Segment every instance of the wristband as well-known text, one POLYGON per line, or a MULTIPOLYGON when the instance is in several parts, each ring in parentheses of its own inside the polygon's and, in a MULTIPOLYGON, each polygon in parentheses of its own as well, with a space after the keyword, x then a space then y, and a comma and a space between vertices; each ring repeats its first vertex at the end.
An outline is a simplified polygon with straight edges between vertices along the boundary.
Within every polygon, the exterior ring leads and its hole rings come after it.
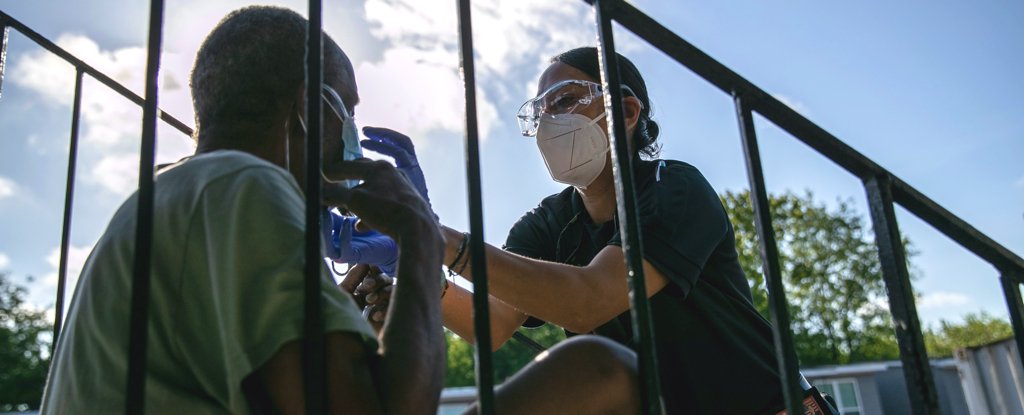
POLYGON ((455 272, 454 269, 460 261, 465 253, 466 248, 468 243, 469 235, 468 233, 463 233, 463 238, 458 247, 456 251, 456 255, 452 263, 447 266, 448 270, 448 275, 453 276, 455 272))

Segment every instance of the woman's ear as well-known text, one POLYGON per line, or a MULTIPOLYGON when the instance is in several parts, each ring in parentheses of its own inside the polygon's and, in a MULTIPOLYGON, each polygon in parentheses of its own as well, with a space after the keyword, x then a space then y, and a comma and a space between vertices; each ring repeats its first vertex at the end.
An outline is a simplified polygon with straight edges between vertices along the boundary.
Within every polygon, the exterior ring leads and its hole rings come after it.
POLYGON ((643 105, 639 99, 633 96, 624 96, 623 101, 623 113, 627 131, 632 131, 636 126, 639 120, 643 107, 643 105))

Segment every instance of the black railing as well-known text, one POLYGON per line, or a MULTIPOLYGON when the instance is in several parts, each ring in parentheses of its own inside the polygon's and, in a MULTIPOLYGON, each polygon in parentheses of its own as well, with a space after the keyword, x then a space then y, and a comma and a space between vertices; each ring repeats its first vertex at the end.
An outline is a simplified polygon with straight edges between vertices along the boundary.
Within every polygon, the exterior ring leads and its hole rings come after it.
POLYGON ((599 42, 599 60, 602 84, 605 108, 612 115, 608 119, 607 130, 615 149, 611 154, 621 238, 630 290, 629 294, 633 337, 638 359, 639 377, 639 386, 642 396, 642 414, 661 414, 660 384, 654 342, 654 336, 642 263, 643 259, 643 248, 639 223, 639 217, 632 162, 635 151, 633 142, 626 137, 619 68, 612 27, 613 10, 611 2, 594 2, 595 15, 599 42))
MULTIPOLYGON (((9 35, 8 29, 12 28, 49 52, 61 58, 75 68, 76 75, 69 147, 69 154, 64 211, 58 270, 57 298, 55 304, 55 319, 53 327, 53 345, 55 345, 61 329, 66 289, 67 259, 71 224, 77 161, 77 150, 79 138, 79 124, 81 113, 81 99, 83 76, 87 75, 141 107, 146 104, 146 100, 105 74, 97 70, 12 17, 0 10, 0 88, 2 84, 6 57, 6 48, 9 35)), ((160 110, 154 106, 155 113, 167 124, 186 135, 191 136, 193 132, 191 128, 171 115, 160 110)), ((152 165, 152 159, 147 164, 152 165)))
POLYGON ((308 0, 308 24, 306 58, 306 116, 305 179, 305 258, 303 365, 306 411, 311 414, 325 413, 326 396, 325 343, 323 336, 323 314, 321 306, 321 269, 323 265, 320 228, 321 158, 321 84, 323 80, 322 67, 322 5, 320 0, 308 0))
POLYGON ((479 137, 476 104, 476 88, 470 4, 470 0, 458 0, 460 63, 460 71, 464 84, 466 112, 465 141, 468 203, 470 212, 470 226, 469 255, 474 277, 473 314, 475 337, 475 373, 478 390, 479 412, 485 414, 494 414, 493 371, 491 345, 490 317, 484 236, 481 180, 480 171, 479 137))
MULTIPOLYGON (((924 345, 894 207, 897 203, 997 269, 1017 342, 1024 345, 1024 305, 1019 287, 1024 283, 1024 261, 848 145, 622 0, 583 0, 594 6, 600 43, 601 80, 609 113, 608 131, 615 148, 612 156, 624 253, 630 284, 631 311, 641 375, 640 381, 645 413, 660 413, 658 374, 641 262, 643 258, 631 165, 632 144, 625 137, 622 107, 618 73, 611 21, 619 24, 733 98, 746 161, 769 298, 775 347, 788 413, 801 413, 798 365, 795 353, 753 118, 755 112, 863 181, 868 200, 912 409, 915 414, 938 413, 938 400, 924 345)), ((193 131, 175 118, 157 109, 156 82, 162 26, 162 0, 151 0, 146 92, 145 100, 0 10, 0 89, 2 85, 9 26, 76 67, 75 105, 73 110, 54 331, 54 344, 60 332, 77 152, 82 77, 88 75, 144 108, 139 183, 140 196, 137 262, 133 286, 132 342, 126 407, 130 413, 142 412, 144 400, 145 329, 148 288, 148 246, 152 237, 153 166, 157 117, 189 136, 193 131)), ((482 413, 494 413, 494 406, 484 246, 471 18, 468 0, 458 0, 461 67, 466 99, 466 151, 471 238, 470 246, 475 274, 474 307, 478 393, 482 413)), ((323 378, 324 351, 318 280, 320 276, 319 191, 320 147, 320 101, 317 93, 307 95, 307 186, 305 369, 309 413, 320 413, 326 394, 323 378)), ((308 52, 307 57, 307 91, 318 91, 322 78, 321 41, 321 0, 310 0, 308 52)), ((1018 348, 1024 362, 1024 349, 1018 348)))

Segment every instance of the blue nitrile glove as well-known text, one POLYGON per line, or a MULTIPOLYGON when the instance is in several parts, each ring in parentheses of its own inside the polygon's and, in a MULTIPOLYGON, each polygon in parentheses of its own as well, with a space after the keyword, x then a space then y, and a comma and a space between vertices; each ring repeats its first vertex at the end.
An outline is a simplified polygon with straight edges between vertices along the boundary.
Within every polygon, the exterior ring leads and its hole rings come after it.
POLYGON ((405 135, 389 129, 374 127, 364 127, 362 133, 370 139, 360 141, 361 147, 391 157, 395 160, 396 168, 403 172, 423 198, 430 204, 428 193, 424 177, 416 156, 414 146, 410 138, 405 135))
POLYGON ((342 263, 375 265, 384 273, 390 276, 395 276, 398 257, 397 244, 389 237, 375 231, 362 232, 355 230, 355 224, 358 220, 358 217, 344 216, 331 212, 323 219, 323 226, 327 256, 333 261, 342 263))

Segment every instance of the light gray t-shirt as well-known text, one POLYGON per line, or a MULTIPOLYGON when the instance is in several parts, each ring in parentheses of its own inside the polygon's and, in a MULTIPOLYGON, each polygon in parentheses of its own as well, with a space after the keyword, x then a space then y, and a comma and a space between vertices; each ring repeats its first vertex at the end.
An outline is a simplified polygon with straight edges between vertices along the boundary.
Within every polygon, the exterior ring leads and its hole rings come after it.
MULTIPOLYGON (((219 151, 197 156, 161 170, 156 180, 151 283, 147 356, 146 412, 151 413, 200 414, 251 412, 242 390, 242 380, 262 365, 286 343, 303 337, 304 197, 290 173, 250 154, 236 151, 219 151)), ((42 413, 120 413, 124 412, 137 203, 136 193, 119 208, 85 264, 54 357, 44 395, 42 413)), ((345 331, 362 335, 370 351, 377 347, 374 334, 349 296, 338 289, 324 266, 322 280, 322 300, 326 332, 345 331)))

